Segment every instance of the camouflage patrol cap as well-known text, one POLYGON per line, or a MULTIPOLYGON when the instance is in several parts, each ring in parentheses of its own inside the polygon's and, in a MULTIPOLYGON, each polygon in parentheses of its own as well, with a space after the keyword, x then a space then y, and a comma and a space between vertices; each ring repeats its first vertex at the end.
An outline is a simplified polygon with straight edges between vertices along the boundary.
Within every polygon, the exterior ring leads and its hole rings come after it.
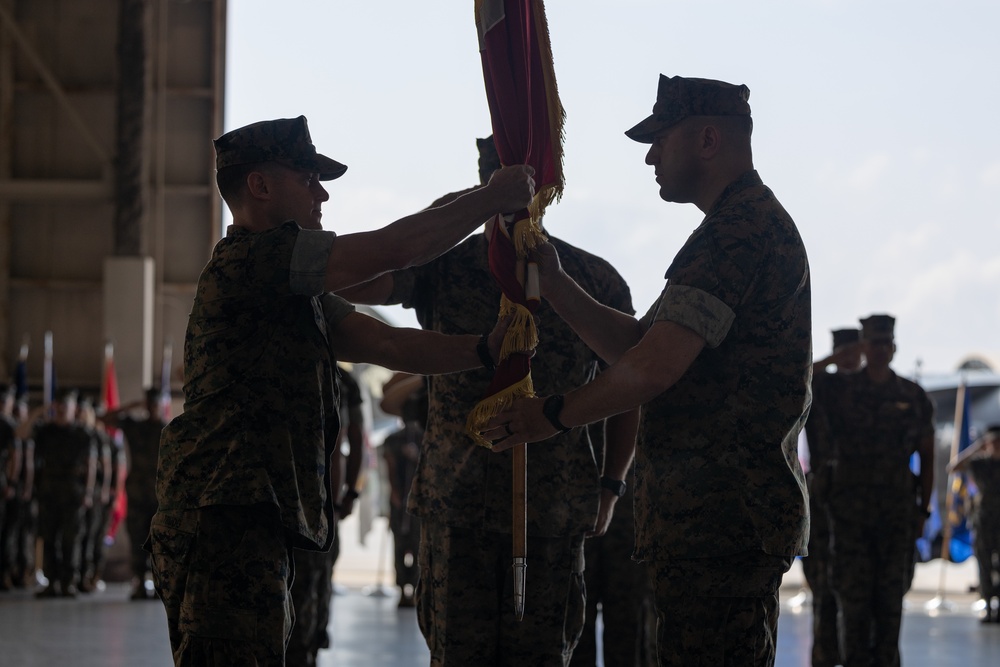
POLYGON ((748 102, 750 91, 746 85, 736 85, 720 81, 700 78, 670 77, 660 74, 656 101, 651 115, 624 133, 638 143, 652 143, 657 133, 672 126, 689 116, 749 116, 751 112, 748 102))
POLYGON ((347 166, 318 153, 312 142, 305 117, 300 116, 293 119, 280 119, 257 122, 231 131, 214 140, 217 170, 238 165, 274 161, 296 169, 318 174, 320 180, 333 180, 345 174, 347 166))
POLYGON ((849 328, 845 329, 832 330, 833 346, 834 349, 854 343, 858 342, 861 337, 861 333, 860 329, 854 328, 849 328))
POLYGON ((862 339, 867 340, 892 340, 894 336, 894 328, 895 318, 886 314, 873 314, 867 318, 860 320, 862 327, 862 339))

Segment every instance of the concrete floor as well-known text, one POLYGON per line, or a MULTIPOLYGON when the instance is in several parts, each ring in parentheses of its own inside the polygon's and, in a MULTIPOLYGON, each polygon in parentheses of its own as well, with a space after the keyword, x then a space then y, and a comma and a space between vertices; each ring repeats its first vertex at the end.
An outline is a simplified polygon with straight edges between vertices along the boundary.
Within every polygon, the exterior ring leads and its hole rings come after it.
MULTIPOLYGON (((47 667, 67 665, 78 667, 168 667, 172 664, 163 609, 159 601, 129 602, 127 584, 109 584, 103 591, 73 600, 59 599, 36 600, 28 591, 0 593, 0 667, 47 667)), ((426 667, 430 654, 418 629, 414 609, 397 610, 395 591, 384 586, 391 578, 391 540, 383 519, 377 518, 367 530, 360 530, 353 514, 341 524, 341 551, 334 577, 339 594, 334 596, 331 625, 332 649, 320 651, 320 667, 426 667)), ((980 625, 975 595, 968 591, 978 575, 973 559, 942 569, 940 560, 917 565, 913 589, 907 597, 901 642, 904 667, 995 667, 1000 664, 1000 624, 980 625), (943 597, 945 605, 929 604, 943 597)), ((804 577, 797 561, 783 579, 777 667, 808 667, 811 642, 811 612, 799 595, 804 577)))
MULTIPOLYGON (((0 594, 0 663, 6 667, 50 667, 54 665, 73 665, 77 667, 169 667, 171 663, 163 610, 158 601, 129 602, 125 584, 111 584, 103 591, 73 600, 56 599, 38 600, 25 591, 0 594)), ((428 665, 429 657, 412 609, 397 610, 394 593, 381 596, 359 588, 342 588, 342 592, 334 597, 332 625, 333 647, 320 653, 320 664, 324 667, 415 667, 428 665)), ((1000 661, 1000 625, 981 625, 973 605, 976 596, 960 592, 945 596, 955 609, 931 613, 925 608, 933 593, 917 591, 908 596, 902 636, 903 664, 907 667, 995 667, 1000 661)), ((794 584, 782 588, 783 603, 779 625, 778 667, 807 667, 811 640, 811 616, 808 608, 791 605, 799 588, 794 584)))

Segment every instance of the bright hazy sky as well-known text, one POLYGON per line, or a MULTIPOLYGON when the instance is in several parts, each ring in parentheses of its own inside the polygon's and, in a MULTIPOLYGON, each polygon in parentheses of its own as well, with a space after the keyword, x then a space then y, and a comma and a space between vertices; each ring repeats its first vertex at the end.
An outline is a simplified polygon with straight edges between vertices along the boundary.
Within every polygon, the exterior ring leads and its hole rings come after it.
MULTIPOLYGON (((857 325, 857 318, 884 311, 897 316, 895 370, 910 376, 921 359, 924 373, 947 372, 971 352, 1000 356, 1000 131, 1000 2, 992 1, 770 0, 747 2, 700 0, 550 0, 546 4, 558 87, 566 111, 565 196, 546 214, 547 231, 609 260, 628 281, 637 312, 643 313, 662 289, 664 269, 703 216, 693 205, 668 204, 659 199, 652 168, 643 164, 646 147, 628 140, 622 132, 651 111, 659 73, 714 78, 750 86, 756 168, 798 224, 808 250, 812 272, 815 353, 820 357, 830 350, 830 329, 857 325)), ((344 2, 325 0, 229 0, 226 130, 262 119, 306 115, 318 150, 349 165, 347 175, 329 185, 331 199, 324 207, 324 226, 340 233, 374 229, 423 207, 440 195, 477 183, 475 138, 491 133, 471 0, 344 2)), ((399 324, 416 325, 411 312, 391 308, 387 314, 399 324)))

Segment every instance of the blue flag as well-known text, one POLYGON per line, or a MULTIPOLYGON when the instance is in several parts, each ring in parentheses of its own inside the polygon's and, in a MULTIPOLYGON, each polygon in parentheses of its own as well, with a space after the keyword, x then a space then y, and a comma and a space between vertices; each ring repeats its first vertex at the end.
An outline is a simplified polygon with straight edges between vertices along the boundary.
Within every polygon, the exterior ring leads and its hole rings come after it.
MULTIPOLYGON (((950 535, 949 554, 951 562, 960 563, 969 558, 973 553, 970 515, 975 488, 966 472, 953 474, 949 491, 952 497, 948 520, 950 524, 950 535)), ((966 386, 964 393, 957 451, 959 454, 970 446, 973 440, 970 410, 971 402, 971 393, 966 386)))
POLYGON ((26 362, 26 358, 22 357, 18 361, 15 368, 14 378, 15 382, 15 396, 18 401, 27 397, 28 391, 27 373, 26 362))

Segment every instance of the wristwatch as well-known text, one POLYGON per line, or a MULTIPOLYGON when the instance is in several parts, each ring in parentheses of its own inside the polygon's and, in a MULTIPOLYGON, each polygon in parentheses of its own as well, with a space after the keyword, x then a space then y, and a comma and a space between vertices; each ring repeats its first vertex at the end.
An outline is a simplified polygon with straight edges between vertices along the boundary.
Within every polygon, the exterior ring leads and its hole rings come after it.
POLYGON ((548 397, 544 402, 542 408, 543 414, 552 426, 557 429, 560 433, 565 433, 571 429, 564 425, 559 418, 559 416, 563 408, 564 398, 563 394, 556 394, 548 397))
POLYGON ((600 483, 602 488, 612 491, 617 497, 622 497, 625 493, 627 488, 626 481, 612 479, 603 475, 600 479, 600 483))

